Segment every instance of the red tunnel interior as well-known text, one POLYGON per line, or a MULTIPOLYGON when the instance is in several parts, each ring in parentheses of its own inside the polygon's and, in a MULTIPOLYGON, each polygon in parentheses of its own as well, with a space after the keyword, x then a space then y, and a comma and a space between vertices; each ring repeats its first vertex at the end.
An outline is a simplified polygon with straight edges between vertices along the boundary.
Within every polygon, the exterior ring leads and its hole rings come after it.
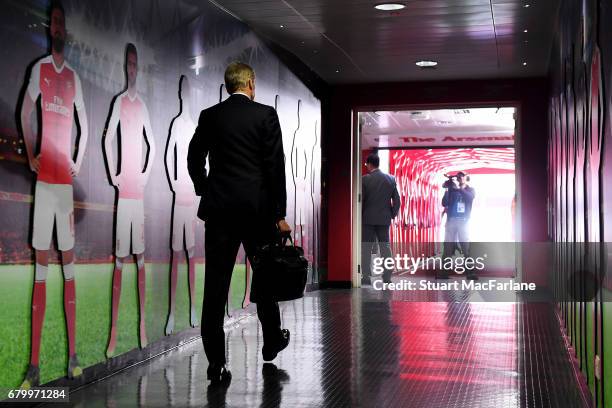
MULTIPOLYGON (((378 154, 386 159, 381 160, 381 169, 395 177, 401 200, 401 208, 398 216, 391 225, 390 238, 394 254, 406 254, 411 257, 426 256, 433 256, 441 253, 444 236, 444 222, 445 218, 441 201, 445 190, 442 187, 446 174, 454 174, 461 170, 470 176, 470 183, 474 182, 477 193, 475 204, 476 215, 472 221, 475 238, 489 237, 493 240, 513 241, 515 236, 515 208, 516 204, 514 183, 515 171, 515 151, 513 147, 501 148, 469 148, 405 149, 379 150, 378 154), (486 234, 483 229, 490 230, 491 228, 508 229, 496 235, 486 234), (491 219, 495 220, 496 227, 491 226, 491 219)), ((364 150, 363 154, 364 158, 373 150, 364 150)))

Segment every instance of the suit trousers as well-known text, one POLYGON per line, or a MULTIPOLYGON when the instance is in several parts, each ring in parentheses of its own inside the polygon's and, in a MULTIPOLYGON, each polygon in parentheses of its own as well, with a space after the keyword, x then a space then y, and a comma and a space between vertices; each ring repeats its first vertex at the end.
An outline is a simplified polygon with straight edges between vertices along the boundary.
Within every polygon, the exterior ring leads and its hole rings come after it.
POLYGON ((451 217, 447 219, 445 227, 445 239, 443 257, 451 257, 454 253, 458 242, 464 257, 469 257, 469 248, 468 219, 464 218, 451 217))
MULTIPOLYGON (((372 250, 378 245, 380 252, 380 256, 384 258, 392 257, 390 246, 389 231, 389 225, 374 225, 364 224, 362 227, 362 275, 365 279, 371 277, 371 258, 372 250)), ((392 271, 385 268, 383 273, 383 277, 386 281, 391 275, 392 271)))
MULTIPOLYGON (((225 340, 225 335, 223 327, 225 310, 232 274, 240 244, 242 244, 249 260, 255 255, 257 248, 269 242, 274 238, 275 230, 274 222, 264 223, 245 222, 241 223, 232 220, 231 216, 216 216, 206 219, 205 240, 205 276, 201 331, 205 353, 210 364, 222 365, 226 363, 225 340)), ((257 314, 262 327, 264 344, 272 344, 280 338, 281 330, 280 314, 278 304, 273 301, 257 303, 257 314)), ((254 275, 259 272, 253 270, 254 275)))

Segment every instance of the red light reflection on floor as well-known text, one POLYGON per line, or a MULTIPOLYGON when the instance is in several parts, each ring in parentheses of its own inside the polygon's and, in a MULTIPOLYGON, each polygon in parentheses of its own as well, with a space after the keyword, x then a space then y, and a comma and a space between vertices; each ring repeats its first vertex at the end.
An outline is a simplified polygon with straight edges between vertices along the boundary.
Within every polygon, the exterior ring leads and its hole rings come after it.
POLYGON ((398 360, 400 375, 416 405, 434 399, 459 401, 469 395, 473 405, 475 396, 482 395, 486 400, 485 406, 504 405, 516 400, 518 389, 518 332, 515 303, 424 302, 420 303, 391 301, 392 322, 399 326, 399 351, 398 360))

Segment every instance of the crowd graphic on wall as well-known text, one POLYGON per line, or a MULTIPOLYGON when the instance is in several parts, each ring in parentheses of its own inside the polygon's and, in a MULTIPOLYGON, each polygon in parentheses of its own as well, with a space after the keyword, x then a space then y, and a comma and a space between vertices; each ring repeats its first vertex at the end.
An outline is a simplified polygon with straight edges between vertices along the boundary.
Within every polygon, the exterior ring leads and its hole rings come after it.
MULTIPOLYGON (((7 132, 0 141, 1 166, 0 202, 6 210, 0 237, 0 275, 3 290, 17 290, 24 294, 2 313, 20 324, 7 328, 7 339, 21 351, 11 353, 3 346, 0 357, 6 364, 0 376, 0 392, 17 387, 30 388, 68 374, 69 378, 79 377, 85 368, 138 347, 143 348, 161 337, 198 325, 203 283, 202 257, 204 224, 197 220, 198 199, 186 169, 187 148, 194 131, 196 113, 228 96, 222 86, 224 65, 243 57, 256 70, 259 101, 276 107, 283 125, 288 197, 288 222, 294 226, 294 242, 302 245, 316 272, 320 197, 320 105, 318 100, 269 52, 245 26, 211 7, 200 19, 224 23, 232 40, 179 52, 168 38, 166 44, 150 44, 144 30, 100 26, 100 20, 85 24, 92 16, 79 10, 78 2, 46 4, 48 26, 35 35, 32 50, 22 46, 17 51, 24 66, 45 48, 43 38, 48 38, 50 51, 30 65, 20 94, 18 83, 5 85, 0 113, 0 127, 7 132), (104 55, 97 65, 95 61, 95 37, 86 30, 104 31, 115 40, 103 39, 104 55), (207 54, 224 60, 194 64, 193 54, 207 54), (57 314, 56 295, 63 296, 63 314, 57 314), (172 59, 171 68, 164 69, 160 54, 172 59), (63 276, 63 290, 55 290, 59 270, 63 276), (6 136, 15 141, 9 149, 1 144, 6 136), (165 155, 156 155, 156 146, 166 145, 165 155), (186 280, 180 272, 182 259, 186 260, 186 280), (73 15, 78 28, 70 30, 73 15), (55 237, 59 257, 51 244, 55 237), (65 334, 54 329, 65 325, 65 334), (55 259, 61 260, 61 269, 56 268, 55 259), (13 107, 5 100, 13 95, 13 107), (26 301, 31 315, 24 314, 26 301), (86 81, 81 85, 80 72, 86 81)), ((234 279, 227 303, 239 292, 243 296, 238 307, 249 306, 250 271, 243 253, 236 259, 246 272, 234 279)), ((197 20, 184 29, 174 43, 182 45, 186 35, 200 38, 207 25, 197 20)), ((18 6, 4 17, 43 15, 18 6)), ((2 64, 0 72, 12 71, 14 65, 2 64)), ((124 21, 134 17, 129 9, 124 21)), ((310 281, 319 279, 313 272, 310 281)))

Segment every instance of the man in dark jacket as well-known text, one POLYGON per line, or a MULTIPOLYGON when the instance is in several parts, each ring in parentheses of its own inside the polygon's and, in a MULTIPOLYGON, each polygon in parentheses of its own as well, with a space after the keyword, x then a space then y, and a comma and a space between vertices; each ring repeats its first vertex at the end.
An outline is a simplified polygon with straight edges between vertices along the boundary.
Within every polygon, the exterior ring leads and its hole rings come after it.
MULTIPOLYGON (((371 153, 366 160, 366 167, 369 173, 362 178, 362 269, 362 284, 371 284, 371 250, 378 244, 382 258, 392 257, 389 239, 389 229, 392 219, 396 217, 400 209, 400 199, 394 176, 383 173, 379 168, 380 159, 377 154, 371 153)), ((383 273, 383 282, 391 282, 391 270, 385 269, 383 273)))
MULTIPOLYGON (((232 374, 226 369, 224 322, 224 312, 234 264, 241 243, 252 264, 257 248, 272 241, 278 232, 286 234, 292 230, 284 219, 286 211, 286 193, 283 150, 281 130, 276 111, 271 107, 254 102, 255 92, 255 75, 251 67, 243 63, 235 62, 229 65, 225 73, 225 85, 230 97, 226 100, 201 112, 197 128, 190 144, 188 154, 188 170, 194 184, 196 194, 202 197, 197 215, 205 221, 205 252, 206 268, 201 330, 204 347, 209 363, 207 374, 212 383, 229 383, 232 374), (208 158, 210 173, 206 173, 205 164, 208 158)), ((260 298, 257 302, 257 313, 262 326, 264 342, 262 353, 265 361, 271 361, 289 342, 289 330, 281 330, 280 314, 277 302, 260 298)), ((254 268, 254 275, 266 272, 254 268)))
MULTIPOLYGON (((456 176, 458 185, 449 180, 446 185, 447 189, 442 200, 442 205, 445 209, 447 215, 447 219, 445 227, 445 238, 443 258, 451 257, 455 251, 456 244, 459 243, 461 251, 465 257, 469 256, 469 247, 468 222, 471 214, 472 206, 475 195, 475 190, 466 183, 466 173, 459 171, 456 176)), ((469 270, 467 274, 468 279, 477 279, 474 270, 469 270)), ((448 271, 441 271, 438 275, 439 278, 448 278, 448 271)))

